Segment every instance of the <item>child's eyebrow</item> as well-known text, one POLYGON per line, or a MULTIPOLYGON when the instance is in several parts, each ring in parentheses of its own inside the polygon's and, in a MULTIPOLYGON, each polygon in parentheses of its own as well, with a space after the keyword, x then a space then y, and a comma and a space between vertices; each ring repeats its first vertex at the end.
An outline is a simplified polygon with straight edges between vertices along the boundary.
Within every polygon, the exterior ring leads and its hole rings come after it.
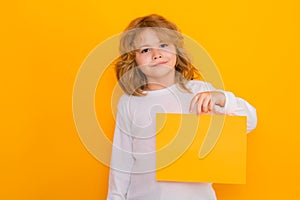
MULTIPOLYGON (((147 47, 156 46, 152 44, 153 45, 148 44, 144 44, 142 45, 137 47, 137 49, 141 49, 142 48, 147 47)), ((158 41, 158 43, 156 44, 166 43, 163 41, 158 41)))
POLYGON ((138 47, 139 49, 142 48, 151 46, 152 45, 145 44, 143 45, 142 45, 138 47))

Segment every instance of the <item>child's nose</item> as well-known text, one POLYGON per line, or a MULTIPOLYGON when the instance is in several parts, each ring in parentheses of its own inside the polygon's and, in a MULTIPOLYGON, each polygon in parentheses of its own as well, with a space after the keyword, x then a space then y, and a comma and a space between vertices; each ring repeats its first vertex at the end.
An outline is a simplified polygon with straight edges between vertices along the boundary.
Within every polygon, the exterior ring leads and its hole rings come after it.
POLYGON ((155 60, 161 58, 162 58, 162 54, 160 50, 156 49, 154 49, 153 51, 152 49, 153 55, 153 59, 155 60))

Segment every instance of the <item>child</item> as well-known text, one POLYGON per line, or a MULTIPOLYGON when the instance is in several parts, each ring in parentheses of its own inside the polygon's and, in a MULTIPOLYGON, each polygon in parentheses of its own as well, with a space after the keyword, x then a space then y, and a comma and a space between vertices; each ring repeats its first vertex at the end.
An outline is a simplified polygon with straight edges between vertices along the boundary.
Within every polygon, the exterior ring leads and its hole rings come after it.
POLYGON ((116 65, 116 72, 119 83, 125 93, 120 99, 118 106, 118 111, 114 136, 109 183, 108 200, 210 200, 217 199, 211 183, 157 182, 155 175, 155 117, 156 113, 198 113, 217 113, 233 115, 247 115, 247 131, 249 132, 256 127, 256 110, 244 100, 236 97, 231 93, 214 89, 209 83, 193 80, 194 76, 199 74, 196 68, 192 65, 183 48, 183 38, 175 25, 159 15, 150 15, 133 20, 122 35, 120 43, 120 50, 122 54, 116 65))

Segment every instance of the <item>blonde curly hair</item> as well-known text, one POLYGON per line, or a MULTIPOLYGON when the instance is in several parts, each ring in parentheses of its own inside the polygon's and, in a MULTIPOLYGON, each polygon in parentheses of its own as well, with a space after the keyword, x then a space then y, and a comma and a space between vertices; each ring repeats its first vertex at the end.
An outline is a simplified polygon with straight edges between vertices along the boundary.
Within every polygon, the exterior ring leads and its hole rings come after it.
POLYGON ((197 68, 192 65, 187 53, 183 47, 183 37, 179 30, 175 24, 167 20, 164 17, 154 14, 146 16, 142 17, 133 20, 124 31, 121 36, 120 43, 120 50, 121 56, 117 59, 116 66, 116 73, 119 84, 126 94, 137 96, 142 96, 147 95, 143 92, 147 87, 147 78, 143 73, 137 66, 135 59, 136 48, 134 42, 135 38, 146 28, 150 28, 156 32, 160 38, 163 38, 163 41, 168 41, 175 45, 177 57, 176 62, 175 69, 177 73, 175 73, 175 81, 179 88, 187 92, 191 92, 189 90, 185 85, 186 81, 191 80, 195 78, 200 76, 197 68))

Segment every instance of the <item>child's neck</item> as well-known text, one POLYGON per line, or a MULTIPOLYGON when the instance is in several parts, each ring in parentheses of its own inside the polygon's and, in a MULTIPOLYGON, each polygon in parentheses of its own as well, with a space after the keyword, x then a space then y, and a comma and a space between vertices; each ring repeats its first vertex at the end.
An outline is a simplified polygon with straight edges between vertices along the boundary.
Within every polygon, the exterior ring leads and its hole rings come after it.
POLYGON ((165 83, 158 82, 160 83, 156 82, 154 83, 152 82, 151 84, 151 82, 147 84, 146 90, 150 91, 163 89, 169 87, 174 84, 175 84, 175 80, 171 80, 173 81, 163 82, 165 83))

